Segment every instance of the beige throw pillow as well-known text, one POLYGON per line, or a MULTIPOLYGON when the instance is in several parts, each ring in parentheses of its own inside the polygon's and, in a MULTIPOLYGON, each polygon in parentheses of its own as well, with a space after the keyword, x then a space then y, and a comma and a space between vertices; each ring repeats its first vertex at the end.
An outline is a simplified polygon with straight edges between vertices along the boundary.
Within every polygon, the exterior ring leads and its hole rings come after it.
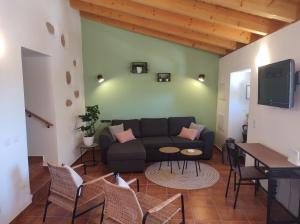
POLYGON ((116 134, 122 132, 124 132, 124 125, 123 123, 119 125, 110 126, 108 127, 110 132, 112 136, 114 141, 116 141, 116 134))
POLYGON ((197 124, 193 122, 191 123, 189 128, 194 129, 198 130, 197 131, 197 134, 196 139, 199 139, 201 132, 204 130, 205 126, 200 124, 197 124))

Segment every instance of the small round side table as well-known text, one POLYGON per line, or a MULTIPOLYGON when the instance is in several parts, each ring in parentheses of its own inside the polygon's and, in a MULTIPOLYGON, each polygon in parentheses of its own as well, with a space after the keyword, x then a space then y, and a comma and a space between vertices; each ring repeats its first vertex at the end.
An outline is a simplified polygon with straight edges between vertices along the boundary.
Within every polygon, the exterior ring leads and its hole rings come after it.
POLYGON ((91 146, 87 146, 83 144, 82 144, 79 145, 80 151, 81 158, 80 156, 81 163, 83 163, 87 166, 95 166, 99 161, 96 160, 95 157, 95 150, 98 146, 98 144, 97 143, 93 143, 91 146), (83 157, 82 153, 84 149, 85 150, 88 152, 88 151, 92 151, 92 159, 83 161, 83 160, 82 156, 83 157))
MULTIPOLYGON (((184 149, 179 152, 186 157, 190 158, 202 155, 203 154, 202 150, 198 149, 184 149)), ((195 162, 196 173, 198 177, 198 168, 200 173, 201 169, 199 160, 194 160, 195 162)), ((182 175, 184 173, 184 169, 188 168, 187 167, 187 164, 189 159, 185 159, 184 162, 182 171, 182 175)))
MULTIPOLYGON (((173 170, 172 166, 172 162, 171 157, 172 155, 176 155, 177 157, 178 168, 180 169, 180 167, 178 159, 178 154, 180 151, 180 149, 176 147, 162 147, 158 149, 162 154, 166 154, 167 155, 168 167, 170 163, 171 169, 171 174, 173 170)), ((161 167, 163 160, 161 160, 160 163, 159 169, 160 171, 161 167)))

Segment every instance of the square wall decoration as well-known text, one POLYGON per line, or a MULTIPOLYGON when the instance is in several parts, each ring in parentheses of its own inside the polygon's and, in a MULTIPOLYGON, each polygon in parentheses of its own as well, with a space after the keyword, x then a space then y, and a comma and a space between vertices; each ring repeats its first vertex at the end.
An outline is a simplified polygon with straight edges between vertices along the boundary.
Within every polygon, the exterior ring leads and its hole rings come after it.
POLYGON ((143 74, 148 72, 148 66, 147 62, 132 62, 130 68, 131 73, 136 74, 143 74))
POLYGON ((171 80, 171 73, 157 73, 157 82, 170 82, 171 80))

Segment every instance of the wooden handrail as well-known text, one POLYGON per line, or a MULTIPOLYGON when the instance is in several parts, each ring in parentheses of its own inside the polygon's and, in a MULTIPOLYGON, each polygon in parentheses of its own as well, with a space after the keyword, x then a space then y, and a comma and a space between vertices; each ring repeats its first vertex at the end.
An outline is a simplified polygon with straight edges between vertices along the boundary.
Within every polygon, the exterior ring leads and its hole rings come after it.
POLYGON ((34 113, 27 109, 25 109, 25 111, 28 116, 29 117, 33 116, 34 117, 41 121, 42 122, 46 124, 47 128, 51 128, 50 127, 55 125, 45 119, 34 113))

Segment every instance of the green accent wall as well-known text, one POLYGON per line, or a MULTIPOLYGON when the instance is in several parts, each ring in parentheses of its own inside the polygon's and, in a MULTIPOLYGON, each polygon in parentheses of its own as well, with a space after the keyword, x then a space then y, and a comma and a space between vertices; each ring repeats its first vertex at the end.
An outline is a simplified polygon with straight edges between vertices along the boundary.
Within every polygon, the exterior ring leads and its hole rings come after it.
POLYGON ((198 122, 204 124, 212 130, 215 130, 216 122, 217 89, 218 83, 218 68, 219 56, 203 51, 194 49, 180 45, 135 33, 116 28, 85 19, 82 20, 83 57, 86 105, 90 105, 99 104, 101 115, 101 119, 120 119, 179 116, 187 116, 191 115, 195 116, 198 122), (147 74, 130 74, 130 63, 142 61, 148 62, 148 66, 149 70, 147 74), (171 72, 171 82, 167 83, 160 83, 156 81, 156 72, 171 72), (196 80, 199 73, 203 73, 207 76, 204 84, 196 80), (102 84, 98 84, 96 77, 98 73, 104 74, 105 80, 102 84))

